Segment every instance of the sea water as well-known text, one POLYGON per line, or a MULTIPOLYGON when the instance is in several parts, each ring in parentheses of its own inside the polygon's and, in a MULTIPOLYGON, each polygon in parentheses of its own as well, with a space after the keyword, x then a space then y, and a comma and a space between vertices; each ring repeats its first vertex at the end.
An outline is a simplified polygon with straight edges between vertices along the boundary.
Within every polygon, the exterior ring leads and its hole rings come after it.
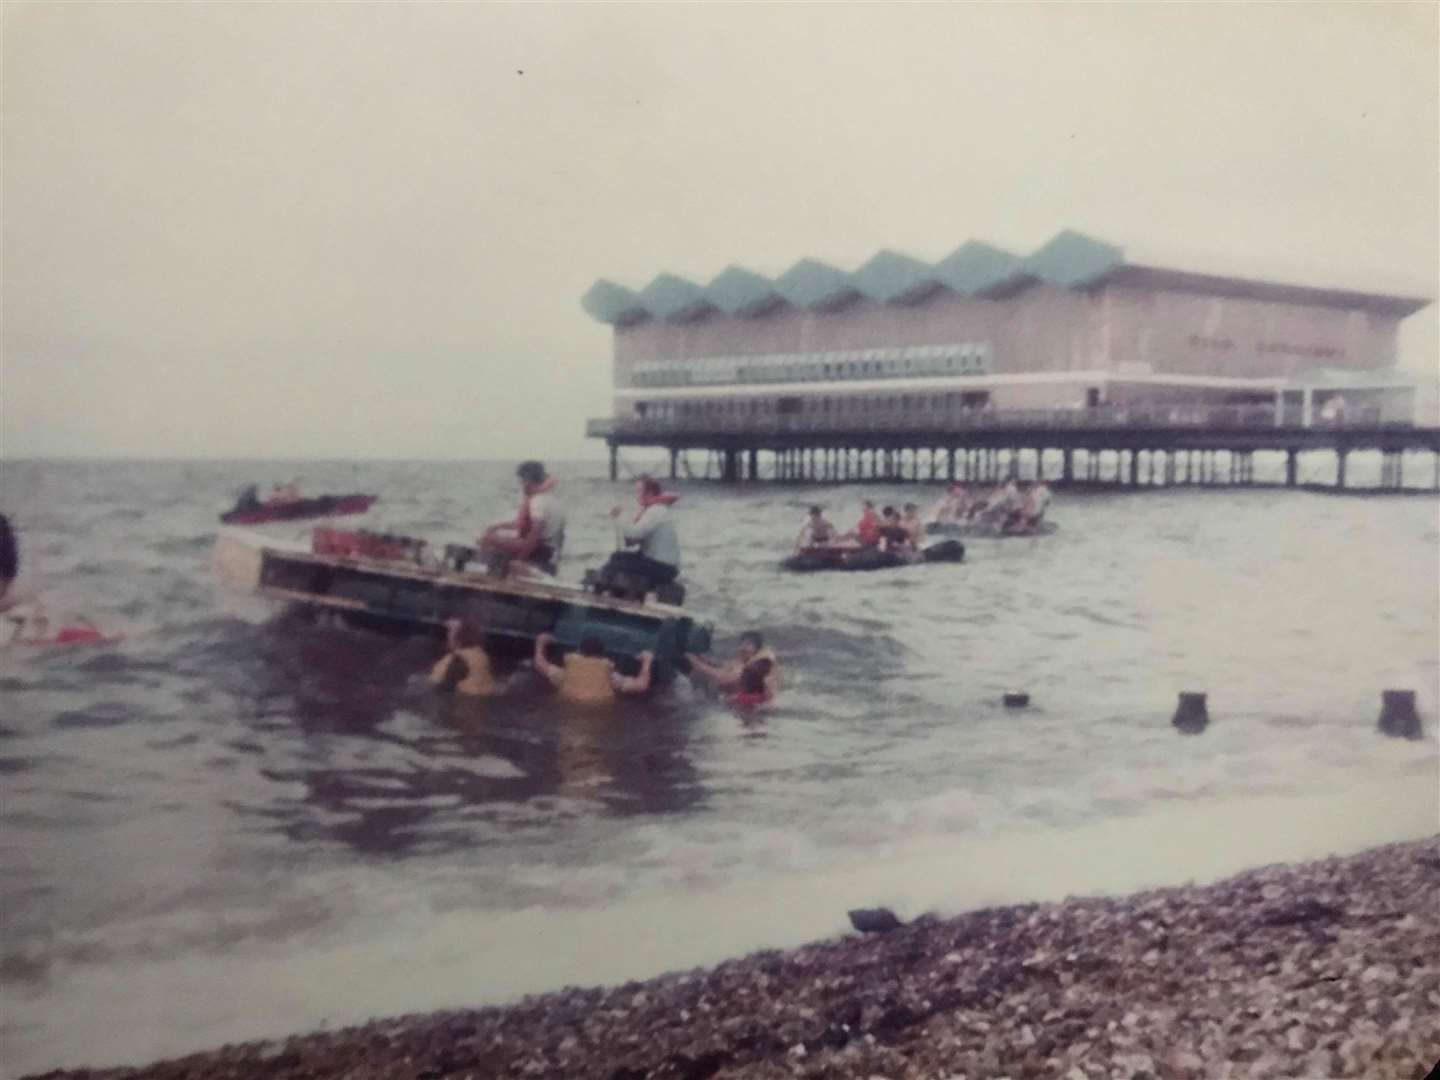
MULTIPOLYGON (((754 487, 679 484, 687 607, 714 623, 722 652, 742 629, 761 629, 786 665, 786 691, 772 710, 747 720, 689 684, 603 713, 568 711, 523 670, 495 701, 440 699, 423 682, 436 647, 314 624, 216 587, 209 567, 221 508, 241 485, 300 475, 306 491, 380 493, 365 527, 455 542, 514 510, 510 466, 454 463, 147 463, 7 462, 0 504, 21 533, 23 578, 44 592, 54 616, 83 614, 126 636, 119 646, 0 652, 0 1065, 8 1075, 66 1064, 136 1062, 216 1044, 427 1009, 495 1002, 568 984, 623 980, 841 932, 846 908, 885 902, 903 915, 1208 879, 1262 862, 1307 858, 1435 832, 1440 808, 1435 712, 1440 644, 1440 538, 1434 499, 1231 489, 1061 496, 1050 513, 1061 529, 1045 538, 969 541, 967 562, 861 574, 790 575, 778 568, 813 501, 848 528, 863 497, 891 504, 936 498, 935 486, 754 487), (1409 743, 1375 733, 1381 690, 1416 689, 1428 737, 1409 743), (1212 727, 1200 737, 1178 736, 1168 723, 1179 691, 1207 692, 1212 727), (1011 688, 1030 694, 1028 710, 1000 706, 1011 688)), ((612 505, 634 513, 630 488, 582 464, 556 466, 570 514, 564 574, 575 579, 613 548, 612 505)))

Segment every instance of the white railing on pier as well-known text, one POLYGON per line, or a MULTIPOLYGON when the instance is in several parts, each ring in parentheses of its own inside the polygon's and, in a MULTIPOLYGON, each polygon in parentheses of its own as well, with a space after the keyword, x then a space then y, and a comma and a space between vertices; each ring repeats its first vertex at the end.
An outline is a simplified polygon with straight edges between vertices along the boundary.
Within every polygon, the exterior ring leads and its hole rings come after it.
MULTIPOLYGON (((1165 429, 1178 428, 1220 430, 1275 428, 1281 421, 1298 425, 1299 417, 1278 416, 1274 405, 1195 406, 1173 405, 1115 406, 1076 409, 1020 410, 931 409, 903 412, 770 414, 756 415, 723 412, 686 417, 615 417, 588 420, 586 434, 592 437, 704 434, 743 435, 850 434, 963 433, 996 429, 1046 431, 1165 429)), ((1312 421, 1311 428, 1373 427, 1383 422, 1379 407, 1353 409, 1340 419, 1312 421)))

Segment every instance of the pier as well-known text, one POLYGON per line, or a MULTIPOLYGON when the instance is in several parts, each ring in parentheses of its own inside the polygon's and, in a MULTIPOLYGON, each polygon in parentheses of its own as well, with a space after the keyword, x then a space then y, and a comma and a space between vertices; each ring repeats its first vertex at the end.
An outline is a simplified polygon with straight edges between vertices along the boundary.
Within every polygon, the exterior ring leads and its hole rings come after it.
POLYGON ((1440 428, 1387 423, 1362 415, 1340 423, 1315 425, 1277 424, 1275 410, 1246 408, 1174 410, 1102 409, 1039 410, 893 418, 833 416, 738 416, 696 427, 665 419, 607 418, 589 421, 587 435, 607 441, 612 481, 620 477, 620 451, 628 447, 666 450, 671 477, 734 483, 963 482, 993 484, 1009 478, 1042 479, 1057 486, 1132 489, 1184 487, 1301 487, 1354 492, 1440 491, 1440 428), (1378 485, 1352 483, 1350 457, 1357 452, 1379 452, 1381 459, 1378 485), (1328 455, 1332 484, 1302 483, 1301 461, 1328 455), (1283 474, 1256 480, 1255 455, 1264 452, 1283 455, 1283 474))

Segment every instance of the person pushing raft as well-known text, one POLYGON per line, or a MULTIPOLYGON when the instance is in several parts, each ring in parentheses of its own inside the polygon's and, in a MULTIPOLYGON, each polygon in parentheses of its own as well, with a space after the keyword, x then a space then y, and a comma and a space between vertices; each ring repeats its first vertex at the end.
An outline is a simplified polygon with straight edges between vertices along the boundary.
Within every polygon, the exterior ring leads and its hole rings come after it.
POLYGON ((447 637, 447 652, 434 666, 430 674, 430 682, 439 689, 470 697, 485 697, 494 695, 499 687, 481 634, 473 625, 456 618, 446 621, 447 637))
POLYGON ((653 655, 649 650, 639 653, 640 669, 636 676, 625 676, 617 672, 605 653, 603 642, 598 637, 588 636, 581 641, 578 651, 564 656, 560 664, 552 663, 547 654, 555 640, 552 634, 542 633, 536 638, 533 662, 535 669, 554 685, 562 697, 576 704, 601 705, 613 702, 618 694, 640 695, 650 691, 653 655))
POLYGON ((686 653, 692 676, 698 676, 710 685, 727 694, 728 704, 743 710, 749 710, 771 702, 781 688, 782 672, 778 659, 772 650, 765 647, 761 633, 748 631, 741 635, 735 658, 725 665, 717 664, 693 653, 686 653))

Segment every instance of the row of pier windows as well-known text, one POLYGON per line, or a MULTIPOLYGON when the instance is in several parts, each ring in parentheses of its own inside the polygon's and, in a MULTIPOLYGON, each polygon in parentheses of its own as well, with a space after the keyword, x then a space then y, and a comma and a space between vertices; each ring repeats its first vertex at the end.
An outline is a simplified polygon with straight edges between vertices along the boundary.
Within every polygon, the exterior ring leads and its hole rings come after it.
POLYGON ((914 413, 920 416, 946 411, 988 408, 991 395, 985 391, 926 394, 905 394, 768 398, 731 398, 689 401, 640 401, 633 405, 636 418, 691 423, 707 421, 784 416, 837 417, 852 416, 857 418, 874 414, 914 413))
POLYGON ((971 343, 955 345, 910 347, 807 354, 699 358, 680 361, 636 362, 629 371, 630 386, 668 386, 849 380, 885 377, 985 374, 990 370, 990 351, 987 343, 971 343))

